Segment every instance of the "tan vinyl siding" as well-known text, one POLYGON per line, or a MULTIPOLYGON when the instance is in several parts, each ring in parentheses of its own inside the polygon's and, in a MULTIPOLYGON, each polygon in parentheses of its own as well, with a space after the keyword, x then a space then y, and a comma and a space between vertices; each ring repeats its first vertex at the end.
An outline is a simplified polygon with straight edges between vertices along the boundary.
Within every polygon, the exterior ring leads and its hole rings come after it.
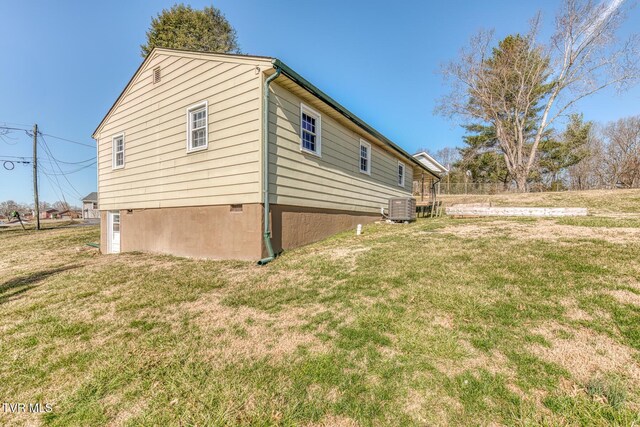
POLYGON ((398 186, 398 157, 380 147, 378 142, 368 135, 359 133, 343 124, 316 100, 306 96, 302 98, 305 92, 293 93, 294 87, 289 81, 279 78, 278 84, 272 83, 273 94, 270 103, 270 190, 272 203, 300 206, 375 213, 387 206, 389 197, 411 196, 413 168, 407 159, 401 161, 405 164, 405 187, 398 186), (300 147, 300 106, 301 102, 321 113, 321 157, 301 152, 300 147), (371 175, 359 172, 360 138, 371 144, 371 175), (286 90, 283 85, 290 85, 286 90))
POLYGON ((99 163, 99 205, 101 210, 189 206, 261 202, 260 179, 260 91, 262 74, 256 71, 257 62, 249 60, 242 61, 205 57, 195 54, 170 54, 165 51, 148 60, 102 125, 97 134, 99 163), (202 101, 208 101, 208 149, 187 154, 187 108, 202 101), (125 168, 112 170, 112 135, 125 133, 125 168), (161 66, 161 81, 153 85, 153 68, 161 66))

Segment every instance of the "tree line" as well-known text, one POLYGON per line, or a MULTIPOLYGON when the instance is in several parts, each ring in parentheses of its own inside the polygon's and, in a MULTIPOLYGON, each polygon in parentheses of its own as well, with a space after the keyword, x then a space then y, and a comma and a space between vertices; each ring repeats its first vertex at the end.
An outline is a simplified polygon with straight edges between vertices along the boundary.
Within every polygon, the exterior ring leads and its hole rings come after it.
MULTIPOLYGON (((22 216, 32 213, 34 209, 34 204, 20 203, 13 200, 8 200, 0 202, 0 215, 6 217, 10 217, 14 212, 18 212, 22 216)), ((42 200, 39 204, 41 213, 51 209, 55 209, 61 212, 69 210, 80 210, 81 208, 71 205, 65 201, 58 201, 51 203, 42 200)))
MULTIPOLYGON (((631 116, 604 124, 585 121, 582 114, 571 114, 566 126, 561 132, 551 131, 543 138, 531 169, 527 177, 528 190, 548 191, 627 188, 640 188, 640 116, 631 116)), ((459 148, 446 147, 434 153, 435 157, 450 169, 448 180, 456 183, 493 184, 496 189, 508 190, 517 188, 512 175, 506 164, 493 128, 490 126, 466 125, 467 134, 463 138, 463 147, 459 148)))

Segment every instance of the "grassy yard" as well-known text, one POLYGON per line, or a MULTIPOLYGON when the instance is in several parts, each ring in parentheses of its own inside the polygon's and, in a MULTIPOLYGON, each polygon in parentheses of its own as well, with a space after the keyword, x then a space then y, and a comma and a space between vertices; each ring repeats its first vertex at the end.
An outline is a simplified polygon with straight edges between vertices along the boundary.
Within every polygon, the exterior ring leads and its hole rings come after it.
POLYGON ((597 197, 573 193, 565 204, 591 207, 603 215, 568 219, 422 219, 411 225, 370 225, 360 237, 351 232, 287 253, 264 268, 251 263, 206 261, 145 254, 99 255, 84 243, 98 240, 97 228, 54 229, 43 231, 0 230, 0 361, 0 394, 4 402, 51 403, 54 411, 43 414, 0 414, 0 424, 86 425, 281 425, 332 426, 385 425, 631 425, 640 421, 640 218, 628 214, 640 212, 640 191, 607 193, 597 197))

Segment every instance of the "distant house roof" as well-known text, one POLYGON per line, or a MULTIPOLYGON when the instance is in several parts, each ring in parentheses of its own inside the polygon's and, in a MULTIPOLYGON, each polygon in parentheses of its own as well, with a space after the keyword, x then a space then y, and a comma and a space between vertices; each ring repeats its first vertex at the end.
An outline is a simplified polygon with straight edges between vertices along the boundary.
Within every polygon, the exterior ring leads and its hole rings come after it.
POLYGON ((54 213, 58 212, 58 210, 53 208, 46 210, 46 213, 54 213))
POLYGON ((92 192, 86 196, 82 199, 83 202, 88 201, 92 202, 96 202, 98 198, 97 197, 97 192, 92 192))
POLYGON ((414 159, 415 158, 426 167, 430 171, 440 177, 447 174, 449 170, 428 153, 424 151, 413 155, 414 159))

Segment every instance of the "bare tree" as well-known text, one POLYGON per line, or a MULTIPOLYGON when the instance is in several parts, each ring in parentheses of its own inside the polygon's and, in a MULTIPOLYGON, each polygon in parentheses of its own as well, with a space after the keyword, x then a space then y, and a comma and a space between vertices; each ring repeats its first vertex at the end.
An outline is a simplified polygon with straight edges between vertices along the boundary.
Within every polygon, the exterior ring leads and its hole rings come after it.
POLYGON ((575 190, 585 190, 605 187, 609 187, 606 177, 605 162, 605 147, 603 139, 598 134, 598 132, 594 131, 590 133, 585 146, 586 154, 579 162, 567 168, 567 184, 570 189, 575 190))
POLYGON ((13 200, 9 200, 1 202, 0 203, 0 214, 7 217, 12 215, 11 214, 15 211, 19 211, 20 207, 18 203, 13 200))
POLYGON ((70 205, 65 201, 57 201, 52 204, 53 208, 58 210, 62 212, 70 209, 70 205))
POLYGON ((608 174, 608 179, 611 185, 629 188, 635 188, 640 186, 640 116, 635 116, 621 119, 606 126, 603 132, 606 140, 605 156, 603 158, 608 174))
POLYGON ((527 181, 536 162, 539 146, 555 121, 565 116, 578 101, 610 86, 622 91, 637 81, 639 74, 639 50, 638 36, 634 35, 621 44, 617 39, 616 33, 625 16, 622 0, 613 0, 608 3, 597 4, 590 0, 566 0, 556 19, 556 30, 548 44, 538 42, 539 14, 532 22, 529 32, 524 36, 511 36, 501 42, 498 48, 492 48, 494 39, 493 32, 481 32, 471 40, 470 46, 462 51, 461 58, 443 68, 443 74, 451 87, 450 94, 441 100, 438 111, 450 117, 460 117, 468 122, 480 122, 494 126, 507 168, 515 180, 520 191, 527 191, 527 181))
POLYGON ((451 170, 452 165, 460 160, 460 154, 457 148, 451 147, 445 147, 440 149, 436 152, 435 159, 439 162, 449 170, 451 170))

